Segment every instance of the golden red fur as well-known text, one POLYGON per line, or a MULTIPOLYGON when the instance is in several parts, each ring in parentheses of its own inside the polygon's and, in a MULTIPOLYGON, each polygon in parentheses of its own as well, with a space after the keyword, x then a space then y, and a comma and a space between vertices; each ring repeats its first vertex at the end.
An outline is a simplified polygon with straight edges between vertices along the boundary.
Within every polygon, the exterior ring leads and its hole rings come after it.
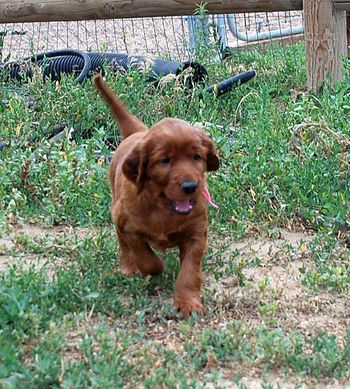
POLYGON ((112 197, 112 215, 120 245, 120 265, 122 273, 129 275, 140 272, 144 275, 155 275, 161 273, 164 267, 163 262, 152 250, 151 246, 162 250, 178 246, 180 251, 180 270, 176 283, 174 298, 174 305, 186 318, 194 311, 202 315, 204 309, 201 302, 200 291, 202 282, 201 261, 207 245, 207 201, 202 193, 206 185, 205 172, 217 170, 219 166, 219 160, 213 143, 204 132, 179 119, 167 118, 149 128, 127 110, 99 75, 95 79, 95 85, 110 107, 119 125, 123 140, 114 154, 111 163, 109 173, 112 197))

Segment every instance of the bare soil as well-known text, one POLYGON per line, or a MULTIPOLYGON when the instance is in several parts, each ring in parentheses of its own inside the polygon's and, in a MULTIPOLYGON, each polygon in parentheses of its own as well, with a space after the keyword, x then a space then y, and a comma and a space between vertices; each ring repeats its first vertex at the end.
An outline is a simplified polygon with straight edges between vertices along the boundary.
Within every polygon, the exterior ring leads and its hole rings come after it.
MULTIPOLYGON (((250 265, 244 267, 243 272, 245 279, 244 285, 239 285, 237 277, 233 275, 224 276, 216 280, 214 274, 207 274, 203 294, 205 306, 210 313, 209 317, 205 317, 198 325, 197 330, 200 331, 208 327, 222 328, 231 320, 241 320, 249 327, 257 327, 265 320, 272 320, 278 326, 289 332, 300 332, 310 337, 323 330, 330 334, 336 334, 340 343, 350 323, 350 302, 345 296, 337 293, 320 290, 315 293, 308 287, 302 285, 300 269, 310 261, 308 247, 312 237, 306 233, 282 230, 277 238, 249 238, 234 242, 228 242, 227 249, 219 254, 227 260, 227 264, 232 254, 236 253, 236 259, 250 265), (263 316, 258 313, 257 305, 275 303, 276 309, 271 316, 263 316), (258 262, 258 266, 251 265, 258 262)), ((38 258, 32 255, 11 256, 9 252, 14 248, 16 235, 25 233, 34 236, 41 237, 49 235, 53 237, 75 231, 83 236, 87 231, 83 229, 59 228, 43 228, 31 225, 16 227, 6 236, 0 238, 0 271, 7 271, 11 265, 34 266, 41 268, 47 261, 46 256, 38 258)), ((243 376, 240 382, 250 389, 262 388, 262 384, 271 384, 273 388, 291 389, 297 387, 302 388, 331 389, 350 388, 350 384, 342 383, 334 380, 315 381, 311 378, 305 384, 305 379, 292 375, 287 379, 272 373, 264 377, 261 369, 252 369, 248 371, 235 371, 243 376)), ((147 324, 147 335, 154 343, 184 353, 178 320, 170 317, 167 322, 150 319, 147 324)), ((86 314, 86 318, 73 330, 67 333, 67 347, 63 352, 67 359, 81 358, 78 345, 82 334, 94 332, 100 318, 92 312, 86 314)), ((232 382, 232 370, 223 371, 220 387, 232 389, 240 387, 232 382)), ((139 329, 131 322, 124 324, 133 332, 139 329)), ((206 384, 207 389, 215 388, 212 384, 206 384)), ((45 270, 49 272, 53 270, 45 265, 45 270)), ((171 299, 162 302, 172 304, 171 299)), ((214 357, 212 364, 217 363, 214 357)), ((151 346, 148 353, 152 353, 151 346)), ((192 336, 196 336, 195 330, 192 336)), ((113 327, 111 322, 111 333, 113 327)))
POLYGON ((75 228, 62 226, 47 228, 29 224, 19 225, 21 224, 14 224, 12 231, 7 234, 0 237, 0 272, 8 271, 11 266, 19 266, 25 269, 33 268, 38 270, 45 266, 45 270, 52 276, 53 272, 54 264, 50 264, 47 257, 44 255, 28 255, 24 254, 16 255, 11 255, 11 253, 16 247, 15 241, 18 236, 24 234, 36 238, 50 237, 52 239, 60 235, 72 233, 73 231, 79 235, 84 236, 87 232, 87 230, 83 228, 75 228))
POLYGON ((271 302, 277 304, 277 318, 279 325, 292 331, 299 331, 305 334, 313 335, 321 330, 337 335, 340 339, 350 325, 350 303, 347 297, 339 293, 320 290, 313 292, 310 288, 301 284, 302 274, 299 270, 308 265, 310 258, 308 247, 311 237, 304 233, 282 230, 278 239, 268 239, 256 240, 252 238, 231 244, 230 250, 239 250, 239 256, 249 262, 257 258, 261 261, 258 267, 250 267, 244 270, 244 274, 248 281, 247 286, 235 286, 231 284, 232 280, 224 278, 217 283, 222 289, 222 293, 227 301, 235 301, 237 305, 234 316, 247 320, 254 324, 260 323, 261 318, 256 316, 256 303, 271 302), (259 287, 261 283, 266 284, 265 288, 259 287))
MULTIPOLYGON (((292 331, 300 331, 311 336, 321 330, 337 335, 341 339, 346 330, 350 325, 350 302, 346 296, 337 293, 319 289, 316 294, 308 287, 301 284, 301 270, 310 260, 308 253, 308 247, 311 237, 305 233, 282 230, 278 239, 262 238, 249 238, 236 242, 230 243, 225 252, 220 254, 229 261, 233 252, 238 252, 238 261, 249 263, 259 261, 259 266, 244 266, 243 273, 246 280, 245 285, 239 285, 237 277, 228 275, 216 280, 213 274, 205 274, 204 291, 205 304, 210 307, 214 315, 220 317, 223 313, 226 319, 242 319, 250 325, 259 325, 262 321, 257 312, 257 304, 272 303, 277 305, 274 317, 280 325, 292 331)), ((64 227, 45 228, 27 224, 22 226, 14 228, 12 232, 0 239, 0 271, 7 271, 11 266, 16 265, 39 268, 48 264, 45 255, 10 255, 15 246, 16 235, 25 234, 35 237, 49 236, 53 238, 62 234, 77 233, 83 236, 87 233, 87 229, 64 227)), ((157 328, 157 334, 162 333, 161 329, 157 328)), ((215 251, 212 256, 215 261, 215 251)))

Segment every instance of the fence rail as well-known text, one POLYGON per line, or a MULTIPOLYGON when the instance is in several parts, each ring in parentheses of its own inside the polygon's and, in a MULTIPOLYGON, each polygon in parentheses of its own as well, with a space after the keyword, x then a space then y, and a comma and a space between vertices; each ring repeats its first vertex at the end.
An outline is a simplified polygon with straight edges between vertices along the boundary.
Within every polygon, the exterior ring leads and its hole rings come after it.
MULTIPOLYGON (((187 0, 92 0, 87 0, 83 1, 79 0, 33 0, 29 1, 17 0, 12 0, 8 1, 0 1, 0 23, 28 22, 92 20, 105 19, 168 16, 192 15, 198 7, 199 2, 187 0)), ((301 10, 303 5, 302 0, 206 0, 206 9, 211 13, 217 14, 253 12, 265 12, 278 11, 301 10)))
POLYGON ((350 11, 350 1, 348 0, 333 0, 334 6, 338 9, 340 9, 350 11))

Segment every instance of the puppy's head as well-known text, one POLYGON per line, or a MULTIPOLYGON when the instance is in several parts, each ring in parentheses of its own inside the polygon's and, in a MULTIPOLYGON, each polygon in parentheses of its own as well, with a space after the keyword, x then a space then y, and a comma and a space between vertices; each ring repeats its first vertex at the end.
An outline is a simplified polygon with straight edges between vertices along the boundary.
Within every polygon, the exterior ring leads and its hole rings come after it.
POLYGON ((140 191, 144 191, 150 196, 152 201, 177 214, 184 215, 190 214, 195 207, 202 194, 205 184, 205 171, 216 171, 219 167, 219 160, 213 143, 207 135, 202 130, 195 128, 180 119, 167 119, 163 120, 148 130, 143 139, 125 159, 122 169, 127 178, 135 183, 140 191))

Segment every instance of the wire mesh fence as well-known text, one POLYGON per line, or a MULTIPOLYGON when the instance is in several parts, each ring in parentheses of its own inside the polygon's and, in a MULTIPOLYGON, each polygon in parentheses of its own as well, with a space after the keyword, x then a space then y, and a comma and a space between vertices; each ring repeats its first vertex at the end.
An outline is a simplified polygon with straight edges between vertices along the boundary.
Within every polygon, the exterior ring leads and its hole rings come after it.
MULTIPOLYGON (((184 60, 190 58, 196 45, 196 33, 193 29, 193 17, 164 17, 68 22, 48 22, 0 24, 0 49, 1 55, 0 62, 9 59, 15 60, 35 53, 67 48, 88 51, 109 51, 136 54, 146 54, 178 60, 184 60)), ((285 37, 290 35, 289 32, 301 34, 303 19, 302 11, 289 11, 287 12, 252 13, 229 15, 212 15, 205 19, 208 37, 211 41, 220 39, 225 47, 231 47, 235 48, 244 47, 254 42, 264 41, 270 44, 273 39, 283 42, 285 37), (300 28, 296 33, 295 28, 300 28)))

